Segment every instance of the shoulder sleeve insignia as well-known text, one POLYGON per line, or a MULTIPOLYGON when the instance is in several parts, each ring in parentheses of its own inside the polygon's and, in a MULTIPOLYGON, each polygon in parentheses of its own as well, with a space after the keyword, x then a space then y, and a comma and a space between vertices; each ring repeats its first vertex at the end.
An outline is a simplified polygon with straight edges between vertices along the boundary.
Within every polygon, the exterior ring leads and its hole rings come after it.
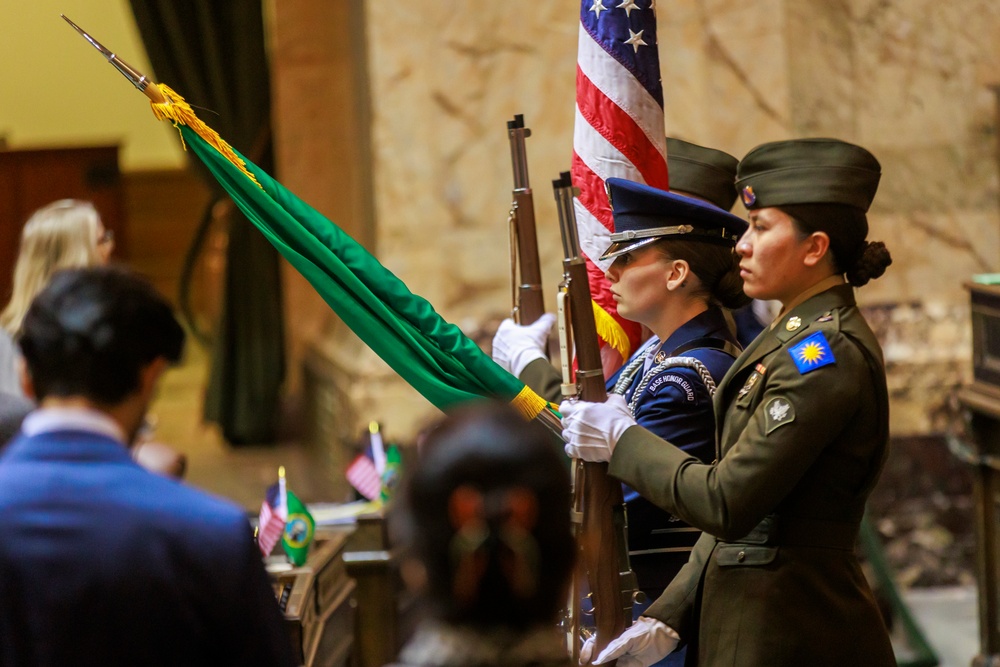
POLYGON ((790 401, 783 397, 774 397, 765 405, 766 423, 765 434, 769 434, 780 426, 790 423, 794 420, 795 416, 794 409, 790 401))
POLYGON ((823 332, 817 331, 790 348, 789 352, 800 374, 805 374, 835 362, 835 358, 823 332))
POLYGON ((690 381, 681 375, 673 372, 667 372, 658 374, 648 385, 647 391, 653 395, 657 395, 667 385, 675 386, 683 396, 686 402, 696 402, 696 393, 694 387, 690 381))

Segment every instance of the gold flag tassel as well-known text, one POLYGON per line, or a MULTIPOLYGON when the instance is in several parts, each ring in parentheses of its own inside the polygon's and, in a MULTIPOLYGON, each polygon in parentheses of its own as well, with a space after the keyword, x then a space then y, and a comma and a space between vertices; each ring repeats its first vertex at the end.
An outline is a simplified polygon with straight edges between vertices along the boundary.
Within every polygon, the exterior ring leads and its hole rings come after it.
MULTIPOLYGON (((219 134, 201 121, 187 102, 181 96, 164 84, 156 84, 91 36, 79 26, 63 14, 62 18, 140 91, 150 99, 153 112, 157 120, 171 120, 175 126, 184 125, 188 127, 230 161, 244 174, 259 187, 263 188, 251 172, 246 168, 246 164, 222 138, 219 134)), ((183 135, 180 140, 184 146, 183 135)))
POLYGON ((557 406, 548 402, 542 397, 526 385, 509 403, 526 419, 530 420, 535 418, 547 408, 556 408, 557 406))
POLYGON ((259 187, 263 188, 251 172, 246 167, 245 163, 219 134, 198 118, 189 104, 177 93, 164 83, 158 83, 157 87, 167 101, 162 103, 151 101, 150 105, 155 117, 159 120, 168 120, 174 123, 175 127, 179 124, 187 126, 218 151, 259 187))
POLYGON ((595 323, 598 336, 619 353, 623 361, 627 361, 631 355, 631 344, 622 326, 603 308, 592 300, 595 323))

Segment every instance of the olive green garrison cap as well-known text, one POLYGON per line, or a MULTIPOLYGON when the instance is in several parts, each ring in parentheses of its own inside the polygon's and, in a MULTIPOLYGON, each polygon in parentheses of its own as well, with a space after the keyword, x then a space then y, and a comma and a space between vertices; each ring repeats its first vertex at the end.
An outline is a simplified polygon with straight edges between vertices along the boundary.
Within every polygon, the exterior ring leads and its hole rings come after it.
POLYGON ((870 152, 859 146, 835 139, 812 138, 770 142, 754 148, 739 162, 736 180, 736 188, 745 206, 750 209, 787 205, 828 203, 852 206, 866 212, 870 206, 877 189, 881 173, 880 164, 870 152))
POLYGON ((669 181, 670 190, 688 194, 705 200, 725 210, 730 210, 735 202, 736 196, 734 185, 738 161, 735 157, 720 150, 709 148, 671 137, 666 138, 669 181))

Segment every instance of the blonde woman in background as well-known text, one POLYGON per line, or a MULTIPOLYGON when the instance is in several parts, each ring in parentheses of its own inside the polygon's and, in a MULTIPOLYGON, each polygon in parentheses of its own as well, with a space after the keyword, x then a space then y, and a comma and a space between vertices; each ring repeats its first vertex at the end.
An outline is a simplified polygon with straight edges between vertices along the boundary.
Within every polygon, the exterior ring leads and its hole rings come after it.
MULTIPOLYGON (((47 285, 53 274, 64 269, 107 265, 114 249, 114 235, 103 224, 97 210, 90 202, 73 199, 60 199, 33 212, 22 230, 18 256, 15 264, 11 299, 0 315, 0 392, 23 396, 19 375, 19 351, 16 344, 24 317, 37 294, 47 285)), ((132 450, 133 458, 149 470, 181 478, 186 468, 186 457, 167 445, 151 441, 147 437, 138 439, 132 450)))
POLYGON ((47 284, 53 273, 61 269, 87 267, 107 264, 114 246, 113 234, 104 228, 97 211, 90 202, 63 198, 39 209, 29 218, 22 231, 19 251, 14 270, 12 297, 0 315, 0 392, 22 394, 17 369, 18 350, 14 342, 19 332, 25 314, 34 298, 47 284))

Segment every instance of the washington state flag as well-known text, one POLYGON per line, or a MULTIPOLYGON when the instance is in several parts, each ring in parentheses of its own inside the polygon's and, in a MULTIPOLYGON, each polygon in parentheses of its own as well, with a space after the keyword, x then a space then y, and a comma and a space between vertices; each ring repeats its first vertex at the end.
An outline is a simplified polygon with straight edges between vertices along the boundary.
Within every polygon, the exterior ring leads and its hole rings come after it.
POLYGON ((289 490, 287 494, 287 516, 282 541, 282 545, 289 560, 296 566, 301 566, 305 563, 309 547, 313 540, 315 528, 315 522, 305 505, 289 490))

